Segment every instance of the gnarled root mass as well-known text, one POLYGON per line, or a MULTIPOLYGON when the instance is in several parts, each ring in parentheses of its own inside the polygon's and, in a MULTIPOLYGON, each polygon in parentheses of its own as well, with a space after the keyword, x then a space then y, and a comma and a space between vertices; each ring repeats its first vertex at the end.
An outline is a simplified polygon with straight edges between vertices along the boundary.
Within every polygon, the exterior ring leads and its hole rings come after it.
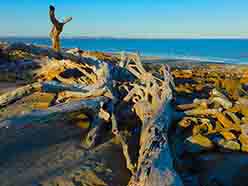
MULTIPOLYGON (((173 159, 168 142, 168 131, 171 125, 173 113, 171 103, 173 96, 174 83, 168 66, 162 66, 159 72, 155 74, 150 72, 145 69, 138 54, 130 54, 122 56, 115 56, 113 61, 103 61, 79 51, 61 51, 59 55, 51 49, 37 46, 21 44, 4 44, 1 48, 4 64, 0 64, 0 72, 4 72, 11 75, 10 81, 14 78, 25 80, 28 84, 9 92, 0 95, 0 107, 7 107, 16 101, 35 92, 46 92, 56 94, 55 99, 47 109, 43 110, 35 110, 28 113, 10 117, 0 121, 1 130, 6 130, 3 128, 15 129, 22 128, 29 124, 38 126, 44 123, 48 123, 52 125, 53 121, 60 119, 72 120, 82 114, 86 115, 90 121, 90 125, 88 133, 82 141, 83 147, 92 148, 100 143, 105 139, 102 135, 109 135, 113 134, 118 140, 123 149, 123 153, 126 159, 126 164, 132 175, 129 185, 149 186, 168 185, 183 185, 173 166, 173 159), (125 137, 124 131, 132 135, 140 135, 140 147, 138 161, 135 163, 131 155, 132 153, 125 137), (134 122, 124 123, 121 117, 124 112, 127 119, 134 122), (113 132, 108 132, 111 127, 113 132), (9 64, 19 64, 13 66, 9 64)), ((230 107, 225 98, 223 97, 212 101, 227 107, 230 107)))

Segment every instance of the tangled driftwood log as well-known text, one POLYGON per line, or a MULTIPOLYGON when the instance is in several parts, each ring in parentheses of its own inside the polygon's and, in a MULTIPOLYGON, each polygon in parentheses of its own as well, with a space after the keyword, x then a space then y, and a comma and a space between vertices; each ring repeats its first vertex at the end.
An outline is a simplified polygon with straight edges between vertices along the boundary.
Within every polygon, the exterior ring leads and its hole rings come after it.
POLYGON ((138 54, 129 54, 119 59, 119 63, 114 63, 102 61, 89 56, 83 56, 82 54, 70 52, 61 52, 59 56, 51 50, 31 45, 19 44, 14 44, 3 47, 3 53, 7 56, 13 51, 17 54, 15 60, 6 58, 6 65, 0 66, 0 71, 10 63, 19 63, 14 67, 8 68, 7 73, 13 73, 16 77, 31 83, 12 91, 0 95, 0 106, 5 107, 22 98, 35 92, 48 92, 56 94, 56 99, 50 107, 45 110, 36 110, 29 113, 11 117, 0 121, 0 128, 9 128, 9 130, 24 128, 26 124, 39 125, 43 123, 50 124, 54 121, 62 118, 68 120, 72 119, 78 115, 85 114, 90 118, 91 124, 88 134, 82 142, 84 147, 91 148, 102 142, 103 128, 108 128, 109 123, 112 124, 112 134, 117 137, 123 148, 123 153, 126 158, 126 165, 133 175, 129 185, 182 185, 181 181, 174 168, 173 163, 173 157, 171 153, 168 141, 168 131, 170 127, 173 114, 171 102, 173 95, 173 79, 170 73, 168 66, 163 66, 159 73, 153 74, 145 69, 138 54), (137 128, 141 128, 140 135, 140 149, 138 163, 134 163, 130 155, 130 151, 123 130, 133 131, 137 131, 137 128), (21 64, 26 65, 26 60, 17 58, 20 51, 33 57, 29 61, 29 65, 21 69, 21 75, 16 73, 21 64), (124 111, 126 113, 125 117, 132 121, 131 127, 122 123, 121 115, 124 111), (135 121, 141 120, 141 125, 135 121))

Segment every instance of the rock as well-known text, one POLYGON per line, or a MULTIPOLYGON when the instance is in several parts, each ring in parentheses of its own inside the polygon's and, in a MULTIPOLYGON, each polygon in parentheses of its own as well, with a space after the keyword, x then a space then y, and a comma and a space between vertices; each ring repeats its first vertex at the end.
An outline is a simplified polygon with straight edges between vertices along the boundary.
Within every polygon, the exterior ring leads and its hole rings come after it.
POLYGON ((248 99, 242 97, 240 98, 239 98, 237 102, 238 102, 239 108, 241 109, 241 113, 246 117, 248 116, 248 108, 247 110, 248 103, 248 99))
POLYGON ((236 139, 236 136, 231 132, 226 131, 228 132, 226 132, 225 130, 224 132, 220 132, 221 135, 227 140, 232 140, 236 139))
POLYGON ((205 125, 195 125, 193 128, 192 132, 193 136, 203 133, 208 131, 208 127, 205 125))
POLYGON ((239 151, 240 149, 240 145, 237 141, 231 140, 225 140, 223 139, 219 141, 218 145, 222 148, 226 150, 239 151))
POLYGON ((223 108, 228 109, 232 107, 232 102, 231 102, 226 98, 219 97, 215 97, 210 100, 214 103, 216 103, 222 106, 223 108))
POLYGON ((233 139, 231 138, 237 137, 233 135, 235 134, 229 133, 231 132, 225 134, 225 136, 223 136, 223 131, 222 134, 215 134, 209 135, 209 137, 213 143, 217 145, 218 147, 223 148, 220 150, 226 150, 239 151, 240 149, 240 144, 236 141, 233 139), (227 138, 229 139, 224 139, 227 138), (224 137, 226 138, 223 138, 224 137))
POLYGON ((221 131, 223 128, 222 124, 218 121, 216 121, 215 124, 215 131, 221 131))
POLYGON ((206 137, 200 134, 194 136, 192 136, 186 139, 186 141, 187 149, 185 149, 189 152, 200 152, 205 150, 209 150, 214 148, 214 144, 206 137))
POLYGON ((248 135, 248 125, 246 124, 242 124, 244 125, 240 125, 241 131, 242 134, 247 135, 248 135))
POLYGON ((182 128, 186 128, 188 127, 193 123, 191 122, 196 123, 197 123, 197 119, 195 118, 190 117, 186 117, 184 118, 178 123, 180 127, 181 125, 182 128))
POLYGON ((218 120, 223 126, 225 128, 235 128, 233 127, 237 128, 237 131, 239 127, 237 126, 235 126, 235 124, 225 116, 222 112, 219 112, 215 114, 215 115, 218 120))
POLYGON ((248 136, 243 134, 242 133, 239 137, 239 140, 241 144, 241 150, 244 152, 248 152, 248 136))

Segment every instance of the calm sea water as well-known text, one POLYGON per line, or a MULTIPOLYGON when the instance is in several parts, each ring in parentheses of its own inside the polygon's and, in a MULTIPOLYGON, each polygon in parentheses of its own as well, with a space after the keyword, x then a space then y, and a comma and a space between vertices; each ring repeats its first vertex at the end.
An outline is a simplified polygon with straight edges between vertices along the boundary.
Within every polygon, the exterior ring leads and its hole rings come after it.
MULTIPOLYGON (((139 51, 142 55, 147 56, 158 56, 171 59, 192 59, 204 61, 211 61, 231 63, 248 63, 248 39, 109 39, 103 38, 99 39, 85 38, 74 38, 70 39, 62 39, 62 46, 66 48, 73 48, 77 47, 86 50, 93 50, 109 52, 129 51, 132 52, 139 51)), ((0 38, 0 41, 17 42, 23 42, 44 45, 51 45, 49 38, 0 38)))

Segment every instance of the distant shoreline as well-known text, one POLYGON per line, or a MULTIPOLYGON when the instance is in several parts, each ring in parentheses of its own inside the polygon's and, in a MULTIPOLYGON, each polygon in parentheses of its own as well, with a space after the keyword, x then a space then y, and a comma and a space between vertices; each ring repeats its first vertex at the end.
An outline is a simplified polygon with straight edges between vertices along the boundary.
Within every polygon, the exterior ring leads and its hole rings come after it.
MULTIPOLYGON (((184 62, 205 63, 232 64, 247 64, 248 60, 247 48, 248 46, 248 39, 201 39, 141 39, 109 38, 100 38, 78 37, 68 38, 66 37, 62 39, 62 47, 65 49, 75 48, 79 48, 84 51, 96 51, 108 53, 135 52, 139 52, 145 59, 150 58, 154 61, 165 62, 174 62, 180 61, 184 62)), ((43 46, 47 47, 51 46, 50 38, 46 37, 30 37, 7 37, 1 38, 0 36, 0 41, 11 43, 20 42, 43 46)))
MULTIPOLYGON (((248 40, 248 36, 246 37, 180 37, 156 38, 152 38, 134 37, 123 37, 99 36, 62 36, 61 39, 107 39, 120 40, 124 39, 137 40, 248 40)), ((0 36, 0 39, 13 38, 18 38, 23 39, 21 38, 34 39, 51 39, 47 36, 0 36)))

